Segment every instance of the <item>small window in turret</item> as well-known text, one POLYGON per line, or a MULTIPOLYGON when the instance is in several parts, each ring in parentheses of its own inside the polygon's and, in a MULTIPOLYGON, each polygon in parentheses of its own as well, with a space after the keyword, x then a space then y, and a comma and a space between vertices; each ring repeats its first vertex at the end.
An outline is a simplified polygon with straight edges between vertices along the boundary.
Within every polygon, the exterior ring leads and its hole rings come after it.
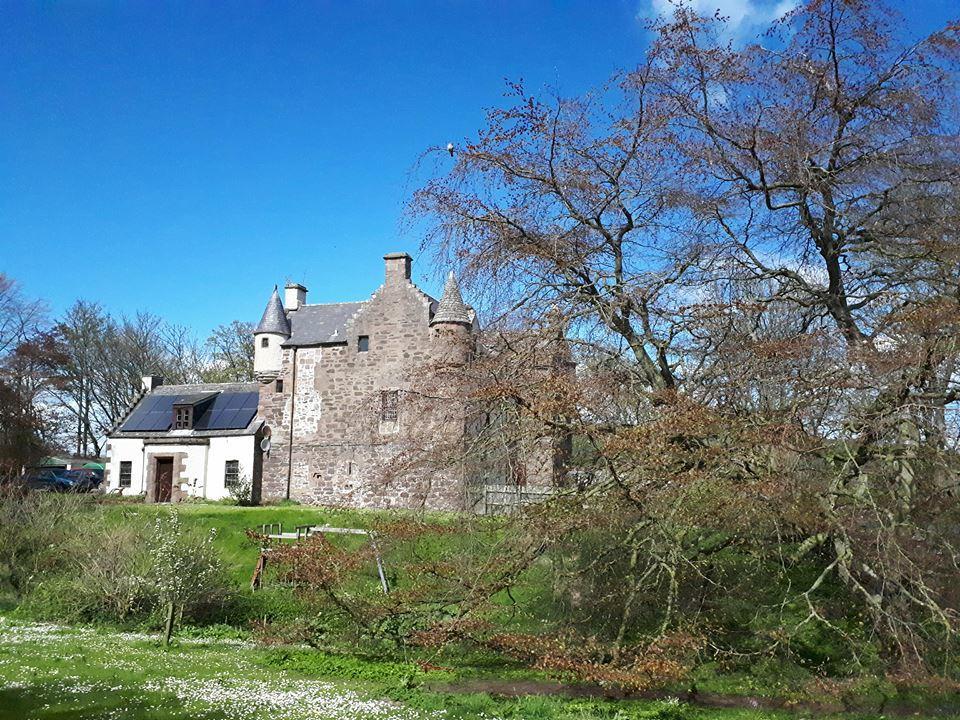
POLYGON ((265 348, 269 347, 269 338, 264 337, 261 341, 261 347, 265 348))
POLYGON ((357 348, 358 352, 369 352, 369 336, 364 336, 362 335, 358 337, 358 343, 357 348))

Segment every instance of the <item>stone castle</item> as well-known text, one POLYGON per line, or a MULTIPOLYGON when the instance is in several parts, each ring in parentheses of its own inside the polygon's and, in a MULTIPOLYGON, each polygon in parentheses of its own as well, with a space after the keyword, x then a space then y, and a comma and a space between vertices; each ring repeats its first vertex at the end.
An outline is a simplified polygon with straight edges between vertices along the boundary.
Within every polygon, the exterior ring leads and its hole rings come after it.
MULTIPOLYGON (((147 502, 171 502, 190 497, 217 499, 248 493, 254 501, 284 499, 331 506, 499 512, 548 493, 561 476, 570 444, 509 399, 504 403, 471 392, 486 360, 510 359, 526 376, 513 382, 543 384, 543 396, 549 396, 557 371, 570 372, 561 333, 544 342, 534 333, 481 336, 475 311, 464 302, 452 272, 438 301, 411 282, 411 257, 403 252, 385 255, 385 280, 369 299, 359 302, 308 304, 303 285, 287 284, 283 301, 275 288, 253 336, 255 383, 164 385, 161 376, 144 376, 143 389, 109 435, 108 488, 124 494, 142 494, 147 502), (530 352, 521 360, 511 353, 525 344, 530 352)), ((499 383, 501 366, 492 372, 499 383)))
POLYGON ((439 360, 467 363, 479 328, 475 311, 464 302, 452 272, 439 301, 420 290, 411 280, 412 258, 404 252, 385 255, 385 280, 367 301, 311 305, 306 302, 306 288, 296 283, 287 284, 283 303, 276 288, 254 333, 255 351, 254 370, 260 385, 258 415, 264 420, 267 451, 262 464, 262 498, 288 498, 310 503, 358 507, 401 507, 458 510, 466 508, 467 479, 463 467, 455 464, 429 473, 405 472, 386 480, 391 465, 398 463, 418 434, 425 441, 438 434, 467 436, 466 408, 445 407, 442 420, 433 423, 421 407, 407 401, 414 375, 439 360))

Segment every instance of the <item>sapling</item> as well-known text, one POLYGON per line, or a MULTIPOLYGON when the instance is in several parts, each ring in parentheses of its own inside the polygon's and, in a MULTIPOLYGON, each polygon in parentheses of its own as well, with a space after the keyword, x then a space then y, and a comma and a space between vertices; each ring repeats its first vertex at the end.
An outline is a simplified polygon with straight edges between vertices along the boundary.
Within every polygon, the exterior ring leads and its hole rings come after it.
POLYGON ((156 519, 152 549, 153 578, 165 614, 164 631, 164 645, 169 646, 176 624, 177 616, 182 613, 184 605, 199 596, 215 579, 219 571, 219 564, 213 549, 213 543, 216 533, 215 528, 202 540, 199 548, 195 542, 189 542, 183 534, 179 516, 175 510, 156 519))

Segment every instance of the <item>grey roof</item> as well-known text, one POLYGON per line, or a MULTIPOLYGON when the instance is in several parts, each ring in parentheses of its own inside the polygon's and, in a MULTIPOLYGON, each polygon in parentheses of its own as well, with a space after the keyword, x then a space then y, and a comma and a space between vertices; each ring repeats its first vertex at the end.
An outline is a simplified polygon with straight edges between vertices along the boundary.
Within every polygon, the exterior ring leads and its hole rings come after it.
POLYGON ((284 342, 284 346, 303 346, 347 342, 346 326, 351 318, 362 308, 365 302, 348 302, 327 304, 304 305, 289 314, 289 321, 291 328, 290 337, 284 342))
POLYGON ((472 319, 470 310, 463 300, 454 274, 451 270, 447 278, 442 297, 437 307, 435 315, 431 321, 431 325, 438 323, 457 323, 471 325, 472 319))
POLYGON ((260 322, 253 333, 274 333, 290 336, 290 325, 288 321, 276 287, 276 285, 267 304, 260 322))
POLYGON ((241 392, 259 392, 259 382, 233 382, 231 383, 203 383, 172 385, 161 385, 148 394, 159 395, 208 395, 213 393, 226 392, 230 393, 241 392))

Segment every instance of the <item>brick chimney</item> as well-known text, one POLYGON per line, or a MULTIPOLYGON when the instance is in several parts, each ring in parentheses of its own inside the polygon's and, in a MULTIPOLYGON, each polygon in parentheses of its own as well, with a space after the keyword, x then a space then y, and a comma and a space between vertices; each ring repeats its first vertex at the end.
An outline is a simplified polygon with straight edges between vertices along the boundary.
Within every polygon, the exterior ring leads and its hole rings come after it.
POLYGON ((306 300, 307 288, 297 283, 288 282, 285 287, 284 306, 287 311, 295 311, 302 305, 306 305, 306 300))
POLYGON ((385 284, 389 286, 392 285, 403 284, 410 280, 411 275, 412 259, 409 254, 401 252, 395 252, 384 255, 385 265, 385 284))

